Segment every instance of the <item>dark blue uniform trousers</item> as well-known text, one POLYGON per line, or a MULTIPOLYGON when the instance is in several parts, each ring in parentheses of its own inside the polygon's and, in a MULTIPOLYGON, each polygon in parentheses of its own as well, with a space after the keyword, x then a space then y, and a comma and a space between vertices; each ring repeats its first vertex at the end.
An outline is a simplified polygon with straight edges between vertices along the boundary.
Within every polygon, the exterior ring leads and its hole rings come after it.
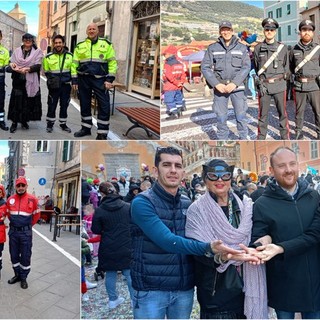
POLYGON ((213 111, 217 116, 217 136, 219 140, 228 140, 229 134, 229 129, 227 124, 228 114, 228 102, 230 97, 233 106, 236 120, 237 129, 241 140, 246 140, 248 135, 247 118, 246 112, 248 108, 246 97, 243 91, 235 91, 228 94, 221 93, 214 89, 213 111))
POLYGON ((95 78, 94 76, 82 75, 78 75, 78 83, 79 95, 81 111, 81 124, 83 129, 87 130, 92 127, 91 100, 93 91, 98 101, 97 131, 98 134, 108 134, 109 129, 110 109, 110 103, 109 92, 105 89, 104 84, 105 78, 95 78))
POLYGON ((67 118, 67 109, 69 105, 70 102, 71 86, 69 83, 63 83, 59 89, 55 90, 49 90, 48 101, 48 107, 47 116, 46 120, 49 121, 54 122, 56 118, 56 111, 57 105, 60 99, 60 105, 59 120, 60 124, 66 124, 67 118))
POLYGON ((21 279, 26 279, 29 273, 31 268, 32 240, 32 229, 24 231, 13 231, 11 228, 8 233, 9 237, 9 249, 11 260, 12 266, 16 275, 20 276, 21 279))

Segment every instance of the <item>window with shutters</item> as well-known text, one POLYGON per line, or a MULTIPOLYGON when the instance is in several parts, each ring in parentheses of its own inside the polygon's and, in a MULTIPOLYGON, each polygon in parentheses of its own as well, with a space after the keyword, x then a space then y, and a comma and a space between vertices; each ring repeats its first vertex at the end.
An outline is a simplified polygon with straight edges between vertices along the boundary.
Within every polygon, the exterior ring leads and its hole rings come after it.
POLYGON ((73 141, 64 141, 63 144, 62 161, 65 162, 70 161, 72 159, 73 145, 73 141))

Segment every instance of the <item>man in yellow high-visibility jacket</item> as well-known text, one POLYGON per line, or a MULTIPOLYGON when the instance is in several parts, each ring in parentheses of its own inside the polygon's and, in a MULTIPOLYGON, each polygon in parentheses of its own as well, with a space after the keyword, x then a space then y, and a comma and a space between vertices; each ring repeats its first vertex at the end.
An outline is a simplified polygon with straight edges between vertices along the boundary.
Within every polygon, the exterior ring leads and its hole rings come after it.
POLYGON ((60 99, 59 123, 62 130, 70 133, 71 129, 66 125, 67 119, 67 109, 69 105, 71 92, 71 86, 72 76, 71 71, 75 69, 72 68, 73 56, 65 47, 65 42, 64 37, 60 35, 56 35, 53 39, 53 51, 47 54, 43 60, 43 69, 47 78, 47 86, 49 91, 48 100, 48 109, 46 118, 47 122, 47 126, 46 131, 50 133, 53 131, 53 127, 56 119, 56 111, 57 105, 60 99))
POLYGON ((78 89, 81 109, 81 129, 74 134, 75 137, 81 137, 91 135, 92 120, 91 109, 91 102, 92 92, 94 92, 98 101, 98 113, 97 122, 98 130, 96 140, 106 140, 109 130, 110 108, 110 102, 108 90, 112 88, 112 82, 114 81, 117 68, 117 63, 114 50, 112 44, 104 38, 98 38, 98 26, 94 23, 90 23, 87 27, 86 33, 88 37, 83 41, 77 44, 74 53, 73 67, 77 71, 77 75, 73 78, 74 88, 78 89))

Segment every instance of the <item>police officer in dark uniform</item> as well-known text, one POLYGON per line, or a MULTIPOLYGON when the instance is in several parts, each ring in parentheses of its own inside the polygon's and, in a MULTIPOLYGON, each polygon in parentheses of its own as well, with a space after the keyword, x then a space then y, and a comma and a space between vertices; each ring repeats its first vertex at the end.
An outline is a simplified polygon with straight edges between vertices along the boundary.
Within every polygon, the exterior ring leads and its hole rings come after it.
POLYGON ((229 134, 229 129, 227 125, 228 111, 228 102, 230 97, 233 106, 239 135, 241 140, 246 140, 248 135, 247 118, 246 112, 248 107, 244 90, 244 81, 250 72, 251 64, 247 48, 244 44, 240 43, 238 38, 234 34, 231 21, 222 21, 219 25, 219 32, 220 36, 217 42, 210 45, 207 50, 201 64, 201 70, 205 79, 210 87, 214 88, 213 110, 217 116, 217 136, 219 140, 228 140, 229 134))
POLYGON ((313 110, 315 117, 315 122, 317 137, 317 139, 320 139, 320 48, 318 44, 313 41, 315 28, 315 24, 310 20, 304 20, 299 24, 300 40, 293 48, 290 53, 290 69, 294 76, 294 93, 296 108, 296 119, 295 117, 296 125, 296 139, 303 139, 303 135, 302 131, 304 122, 304 115, 306 103, 309 102, 313 110), (309 56, 306 60, 303 59, 309 56))
POLYGON ((280 135, 282 140, 287 140, 290 138, 289 133, 289 127, 286 109, 286 80, 288 76, 289 67, 288 56, 288 50, 286 46, 275 40, 276 32, 279 26, 278 22, 271 18, 267 18, 262 21, 262 26, 264 29, 264 34, 265 38, 263 42, 258 44, 255 48, 254 53, 254 64, 257 75, 256 80, 256 84, 258 91, 258 140, 266 140, 268 121, 268 116, 271 100, 273 98, 279 115, 280 135))
MULTIPOLYGON (((5 106, 5 67, 8 66, 9 62, 9 51, 0 43, 0 129, 5 130, 3 131, 8 131, 9 129, 6 124, 4 118, 5 118, 5 114, 4 110, 5 106)), ((2 33, 0 29, 0 41, 2 40, 2 33)))

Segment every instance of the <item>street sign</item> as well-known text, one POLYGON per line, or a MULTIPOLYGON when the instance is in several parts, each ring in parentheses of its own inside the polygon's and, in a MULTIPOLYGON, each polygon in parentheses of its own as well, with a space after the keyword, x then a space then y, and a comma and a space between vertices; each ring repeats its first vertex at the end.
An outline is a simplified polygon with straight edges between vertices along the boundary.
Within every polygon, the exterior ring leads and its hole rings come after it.
POLYGON ((46 183, 46 179, 44 178, 40 178, 38 182, 40 186, 41 185, 45 185, 46 183))
POLYGON ((18 176, 24 176, 25 175, 25 171, 24 168, 19 168, 18 171, 18 176))

